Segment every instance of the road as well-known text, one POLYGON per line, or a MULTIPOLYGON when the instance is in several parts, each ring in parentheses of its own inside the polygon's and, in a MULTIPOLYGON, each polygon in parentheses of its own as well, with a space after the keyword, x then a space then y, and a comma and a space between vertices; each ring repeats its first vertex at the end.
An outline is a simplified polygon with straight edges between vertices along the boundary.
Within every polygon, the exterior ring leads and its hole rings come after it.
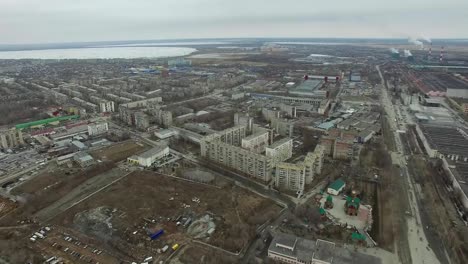
MULTIPOLYGON (((419 202, 419 194, 414 190, 418 190, 408 170, 406 163, 406 158, 404 154, 404 148, 397 130, 401 129, 400 124, 395 120, 399 120, 398 115, 398 111, 392 103, 384 83, 384 79, 381 73, 379 66, 375 66, 382 80, 381 89, 381 102, 386 114, 388 115, 391 129, 395 140, 397 151, 393 156, 397 157, 397 162, 399 165, 407 182, 408 188, 408 196, 410 212, 411 217, 407 217, 408 234, 407 234, 412 263, 417 264, 436 264, 441 262, 437 257, 433 250, 434 246, 430 244, 427 237, 425 225, 421 222, 421 214, 422 214, 419 202)), ((447 263, 446 259, 443 263, 447 263)))

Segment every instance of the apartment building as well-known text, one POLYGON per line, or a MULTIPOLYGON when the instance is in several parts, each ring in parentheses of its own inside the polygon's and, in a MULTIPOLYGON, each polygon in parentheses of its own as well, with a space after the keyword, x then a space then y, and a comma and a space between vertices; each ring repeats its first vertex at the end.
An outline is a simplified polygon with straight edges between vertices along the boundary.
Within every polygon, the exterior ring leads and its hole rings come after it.
POLYGON ((242 144, 241 142, 242 148, 243 148, 259 154, 265 151, 266 147, 268 146, 269 138, 269 132, 265 130, 261 130, 249 136, 242 139, 242 144))
POLYGON ((108 129, 108 123, 106 122, 101 122, 103 123, 98 123, 90 124, 87 126, 88 130, 88 135, 91 136, 95 136, 107 133, 108 129))
POLYGON ((285 138, 278 141, 267 147, 266 148, 266 156, 272 158, 274 163, 282 162, 292 157, 293 140, 290 138, 285 138))
POLYGON ((246 137, 246 126, 237 126, 214 134, 209 135, 203 138, 200 143, 201 149, 201 156, 230 168, 237 170, 259 180, 266 182, 271 181, 271 174, 273 167, 273 163, 271 158, 256 153, 241 147, 242 139, 246 137))
POLYGON ((321 173, 324 154, 324 148, 318 144, 314 151, 315 152, 309 152, 304 159, 304 161, 296 163, 291 163, 281 162, 276 165, 275 176, 275 186, 278 188, 282 188, 295 191, 303 191, 306 185, 311 183, 315 175, 321 173))
POLYGON ((115 112, 115 106, 113 101, 101 101, 99 102, 100 112, 102 113, 115 112))
POLYGON ((0 147, 4 149, 10 149, 18 146, 24 144, 23 136, 21 130, 18 130, 14 128, 10 129, 8 129, 0 130, 0 147))

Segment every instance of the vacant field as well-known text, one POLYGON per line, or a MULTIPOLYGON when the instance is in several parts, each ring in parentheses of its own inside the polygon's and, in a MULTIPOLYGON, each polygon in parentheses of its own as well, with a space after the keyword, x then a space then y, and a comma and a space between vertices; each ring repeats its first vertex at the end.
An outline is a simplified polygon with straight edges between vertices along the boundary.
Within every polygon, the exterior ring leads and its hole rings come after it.
POLYGON ((206 215, 211 217, 216 226, 216 231, 208 238, 203 238, 204 241, 231 251, 240 251, 255 235, 255 228, 278 214, 281 208, 268 199, 256 195, 241 188, 230 185, 220 188, 212 187, 188 182, 146 171, 140 171, 133 173, 87 200, 70 209, 52 221, 56 224, 74 228, 99 238, 109 246, 132 258, 138 259, 142 256, 149 254, 157 254, 155 249, 176 243, 184 245, 189 244, 191 239, 184 227, 177 225, 174 219, 178 216, 183 216, 196 220, 206 215), (160 239, 153 241, 148 241, 148 233, 154 232, 160 229, 164 229, 165 233, 160 239), (104 219, 98 224, 95 219, 104 219), (194 202, 193 198, 198 198, 200 202, 194 202), (77 223, 77 215, 81 220, 77 223))
POLYGON ((217 264, 224 263, 222 264, 235 263, 239 263, 239 260, 235 257, 226 254, 216 250, 205 247, 197 246, 190 246, 182 251, 178 259, 179 262, 185 264, 201 263, 208 264, 217 264))
MULTIPOLYGON (((394 251, 395 241, 401 240, 399 237, 400 231, 404 226, 400 217, 405 207, 404 195, 399 195, 397 199, 387 199, 395 195, 393 193, 401 193, 402 186, 401 183, 401 178, 397 172, 397 168, 393 167, 389 153, 385 149, 382 139, 378 139, 375 143, 369 144, 364 147, 360 154, 360 167, 363 173, 368 173, 373 170, 378 176, 378 183, 374 194, 372 188, 364 188, 364 191, 367 191, 369 196, 375 199, 373 214, 374 223, 372 228, 371 235, 382 248, 390 251, 394 251)), ((371 198, 368 202, 372 204, 371 198)))
POLYGON ((94 158, 99 160, 106 161, 118 162, 126 159, 126 158, 143 151, 148 148, 144 144, 130 140, 121 142, 111 146, 94 151, 90 153, 94 158))
POLYGON ((67 174, 68 171, 64 170, 57 170, 53 172, 45 172, 26 182, 18 187, 13 189, 11 193, 17 196, 19 201, 23 203, 17 209, 2 220, 2 223, 8 223, 29 218, 38 211, 48 206, 62 197, 87 180, 92 178, 113 168, 115 164, 109 163, 101 163, 85 170, 67 174))

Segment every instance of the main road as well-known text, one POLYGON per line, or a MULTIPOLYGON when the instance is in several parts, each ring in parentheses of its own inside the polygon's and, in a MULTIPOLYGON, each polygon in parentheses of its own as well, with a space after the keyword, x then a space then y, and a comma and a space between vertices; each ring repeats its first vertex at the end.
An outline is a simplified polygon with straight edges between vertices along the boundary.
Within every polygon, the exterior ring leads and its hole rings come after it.
MULTIPOLYGON (((376 67, 381 79, 381 102, 384 109, 389 118, 390 127, 393 134, 397 149, 397 153, 394 153, 397 158, 397 162, 402 170, 402 175, 406 178, 408 187, 408 198, 411 217, 406 217, 407 221, 408 231, 407 235, 411 257, 411 263, 416 264, 437 264, 442 262, 437 257, 432 248, 438 248, 430 244, 427 238, 425 227, 421 220, 421 210, 419 202, 419 196, 416 190, 418 190, 408 170, 403 146, 398 131, 399 129, 397 110, 392 103, 387 90, 385 87, 384 79, 378 65, 376 67)), ((449 259, 443 259, 443 263, 449 263, 449 259)), ((441 258, 441 253, 437 255, 441 258)))

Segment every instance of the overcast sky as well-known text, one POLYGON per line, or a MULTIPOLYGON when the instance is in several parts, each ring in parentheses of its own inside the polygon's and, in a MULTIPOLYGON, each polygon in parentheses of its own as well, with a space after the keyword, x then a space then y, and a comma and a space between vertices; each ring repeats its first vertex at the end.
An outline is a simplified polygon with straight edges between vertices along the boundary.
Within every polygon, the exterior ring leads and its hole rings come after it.
POLYGON ((0 0, 0 44, 65 42, 86 41, 197 38, 252 37, 384 37, 400 38, 413 37, 446 38, 468 38, 468 0, 327 0, 323 1, 313 0, 143 0, 0 0))

